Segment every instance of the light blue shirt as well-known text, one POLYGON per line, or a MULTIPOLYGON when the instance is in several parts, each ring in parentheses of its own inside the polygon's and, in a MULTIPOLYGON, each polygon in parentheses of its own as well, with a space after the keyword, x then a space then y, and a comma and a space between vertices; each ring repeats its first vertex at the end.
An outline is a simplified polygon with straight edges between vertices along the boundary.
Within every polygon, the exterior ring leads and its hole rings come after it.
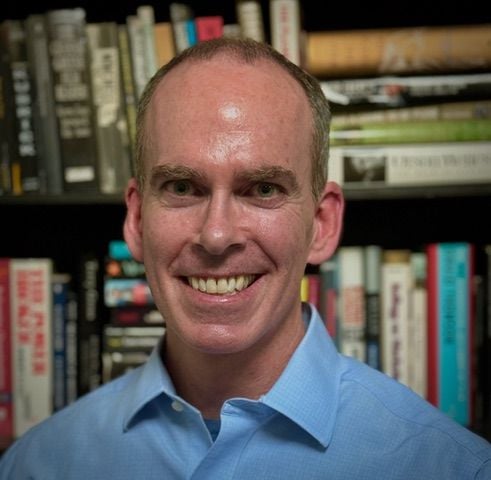
POLYGON ((32 429, 8 450, 0 462, 0 479, 79 480, 164 480, 185 479, 208 480, 312 480, 319 479, 372 480, 491 479, 491 444, 455 423, 402 385, 361 363, 338 354, 317 312, 305 308, 308 326, 306 334, 281 376, 270 391, 257 401, 240 398, 230 399, 223 405, 218 435, 214 442, 199 411, 175 394, 173 385, 156 349, 145 365, 102 387, 32 429))

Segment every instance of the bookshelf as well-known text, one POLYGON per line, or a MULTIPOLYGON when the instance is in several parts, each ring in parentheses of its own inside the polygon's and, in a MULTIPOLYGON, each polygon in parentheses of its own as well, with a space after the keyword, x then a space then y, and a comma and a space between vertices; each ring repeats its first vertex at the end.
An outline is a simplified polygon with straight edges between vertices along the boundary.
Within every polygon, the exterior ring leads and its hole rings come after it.
MULTIPOLYGON (((465 240, 482 245, 491 243, 491 224, 487 217, 491 211, 491 184, 458 186, 362 188, 345 189, 347 205, 342 245, 376 244, 392 248, 418 248, 425 243, 441 241, 465 240)), ((0 240, 0 256, 13 257, 52 257, 59 271, 78 272, 81 252, 93 252, 103 258, 110 240, 122 238, 122 227, 125 211, 122 195, 75 194, 4 197, 0 196, 0 208, 3 230, 0 240)), ((491 11, 484 11, 477 1, 466 2, 465 9, 459 4, 413 2, 412 8, 394 9, 393 2, 379 2, 367 8, 365 2, 341 2, 331 7, 327 15, 320 1, 302 1, 303 25, 306 31, 335 30, 430 25, 475 24, 491 22, 491 11)), ((134 13, 137 7, 145 2, 131 1, 121 2, 116 10, 113 5, 92 1, 61 0, 32 5, 24 0, 4 5, 0 19, 23 19, 33 13, 43 13, 50 9, 80 7, 86 10, 88 22, 113 21, 124 23, 127 16, 134 13)), ((223 1, 204 2, 190 1, 197 15, 222 14, 225 22, 236 22, 234 1, 223 1)), ((169 21, 169 1, 154 4, 156 21, 169 21)), ((266 30, 269 34, 268 2, 263 0, 262 5, 266 30)), ((491 438, 491 432, 485 432, 486 437, 491 438)))

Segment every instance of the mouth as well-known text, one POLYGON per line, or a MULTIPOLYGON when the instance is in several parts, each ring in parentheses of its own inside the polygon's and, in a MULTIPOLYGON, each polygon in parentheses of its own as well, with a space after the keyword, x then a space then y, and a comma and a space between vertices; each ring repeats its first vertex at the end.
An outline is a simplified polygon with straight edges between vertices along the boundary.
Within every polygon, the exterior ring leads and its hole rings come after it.
POLYGON ((186 277, 188 284, 195 290, 205 293, 215 295, 228 295, 237 293, 244 290, 249 286, 257 279, 257 275, 249 274, 241 275, 222 277, 217 278, 211 277, 198 277, 194 276, 186 277))

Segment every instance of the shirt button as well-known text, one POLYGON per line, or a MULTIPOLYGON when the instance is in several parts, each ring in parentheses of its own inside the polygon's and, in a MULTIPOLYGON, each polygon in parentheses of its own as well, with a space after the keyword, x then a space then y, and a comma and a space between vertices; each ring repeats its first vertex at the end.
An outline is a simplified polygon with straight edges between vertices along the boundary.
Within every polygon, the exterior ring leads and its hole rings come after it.
POLYGON ((174 400, 171 404, 172 409, 176 411, 177 412, 181 412, 185 409, 184 408, 183 404, 176 400, 174 400))

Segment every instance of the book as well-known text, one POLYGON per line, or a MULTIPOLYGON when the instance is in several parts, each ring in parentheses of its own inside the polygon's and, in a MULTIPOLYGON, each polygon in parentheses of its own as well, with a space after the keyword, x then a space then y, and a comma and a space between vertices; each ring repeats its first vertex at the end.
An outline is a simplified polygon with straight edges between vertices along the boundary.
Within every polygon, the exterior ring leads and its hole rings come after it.
POLYGON ((57 117, 58 131, 63 168, 64 192, 99 192, 98 171, 98 160, 92 112, 90 73, 88 59, 85 10, 80 8, 50 10, 46 13, 46 17, 50 57, 50 64, 53 81, 55 108, 57 117))
POLYGON ((170 18, 173 30, 175 50, 177 54, 181 53, 184 50, 195 43, 194 18, 194 11, 190 5, 180 2, 170 2, 169 9, 170 18))
POLYGON ((28 60, 33 82, 33 108, 34 128, 39 159, 39 171, 42 193, 61 194, 63 190, 63 172, 54 99, 53 80, 49 64, 48 39, 44 14, 31 14, 26 18, 25 23, 28 60))
POLYGON ((394 120, 378 122, 362 122, 352 126, 343 126, 335 123, 331 126, 330 135, 330 141, 332 146, 343 145, 365 145, 415 143, 482 141, 491 140, 491 118, 478 118, 476 119, 428 120, 398 121, 394 120))
POLYGON ((364 268, 364 254, 363 247, 359 246, 342 246, 337 250, 339 297, 338 326, 338 347, 341 353, 348 355, 364 362, 366 361, 366 349, 365 332, 366 328, 365 299, 364 268))
POLYGON ((0 40, 0 195, 7 195, 12 193, 11 158, 9 151, 12 147, 12 143, 10 139, 13 122, 10 118, 12 110, 10 104, 12 98, 11 87, 11 83, 9 80, 10 70, 8 60, 8 54, 7 49, 2 47, 3 43, 0 40))
POLYGON ((409 107, 387 108, 357 111, 357 112, 339 113, 333 114, 331 125, 334 128, 341 128, 351 126, 356 127, 363 124, 371 124, 395 122, 463 120, 487 119, 491 118, 491 101, 487 100, 476 100, 472 101, 460 101, 438 103, 409 107))
POLYGON ((159 68, 170 61, 174 57, 176 53, 173 36, 172 23, 167 21, 168 22, 159 22, 155 23, 154 30, 156 48, 157 66, 159 68))
POLYGON ((118 25, 118 37, 121 83, 122 81, 123 99, 123 105, 126 115, 129 143, 130 157, 132 161, 134 157, 134 150, 136 135, 136 120, 137 98, 136 88, 134 83, 133 66, 131 55, 131 51, 128 28, 127 24, 118 25))
POLYGON ((77 276, 78 282, 76 287, 78 294, 78 305, 77 334, 78 338, 77 351, 77 367, 78 397, 97 388, 101 383, 101 355, 102 351, 101 342, 103 320, 102 315, 103 308, 102 295, 102 279, 101 262, 96 254, 86 252, 80 260, 80 269, 77 276))
POLYGON ((261 3, 256 0, 236 0, 236 15, 241 31, 242 38, 251 38, 259 42, 263 42, 266 41, 265 28, 261 3))
POLYGON ((373 368, 381 371, 381 271, 383 250, 380 245, 366 245, 363 252, 364 266, 365 309, 366 325, 366 363, 373 368))
POLYGON ((413 251, 410 255, 411 275, 413 283, 410 290, 409 309, 408 336, 408 354, 409 358, 408 381, 408 386, 423 398, 427 398, 427 372, 428 368, 427 361, 427 290, 426 286, 427 276, 427 260, 425 251, 413 251))
POLYGON ((223 17, 220 15, 210 15, 206 16, 199 16, 195 17, 195 24, 197 39, 198 42, 205 41, 215 38, 220 38, 223 34, 223 17))
POLYGON ((10 258, 0 258, 0 448, 6 448, 12 441, 14 437, 13 422, 13 389, 12 380, 11 325, 10 302, 10 258))
POLYGON ((118 36, 118 28, 116 22, 89 23, 86 28, 89 49, 90 67, 90 76, 92 88, 92 109, 94 117, 96 140, 98 155, 98 167, 99 189, 102 193, 109 194, 123 193, 131 173, 130 145, 124 103, 121 76, 118 36))
POLYGON ((487 70, 491 64, 491 24, 476 24, 474 25, 454 25, 367 29, 308 32, 306 36, 306 69, 316 77, 343 77, 367 75, 402 74, 472 70, 487 70))
POLYGON ((111 325, 104 326, 103 357, 103 381, 105 383, 138 366, 144 363, 159 340, 165 332, 165 326, 145 326, 119 327, 111 325))
POLYGON ((381 271, 381 347, 382 371, 407 386, 409 382, 409 372, 408 331, 410 296, 412 285, 412 277, 410 261, 410 250, 404 249, 385 249, 383 253, 381 271))
POLYGON ((34 129, 33 108, 33 88, 27 53, 26 33, 23 21, 17 20, 4 20, 0 26, 2 48, 6 50, 6 59, 8 64, 6 82, 10 83, 8 89, 10 100, 6 105, 8 118, 12 123, 11 128, 8 129, 9 140, 11 144, 9 147, 13 194, 25 194, 40 193, 41 185, 39 170, 39 159, 34 129))
POLYGON ((471 396, 474 373, 471 367, 474 315, 472 295, 472 281, 474 269, 474 245, 466 242, 441 242, 429 244, 426 249, 428 266, 427 273, 428 305, 428 400, 460 424, 469 426, 472 418, 472 407, 471 396))
POLYGON ((319 266, 319 273, 321 278, 320 293, 320 311, 328 332, 330 336, 337 345, 338 343, 338 334, 337 330, 338 320, 338 300, 339 296, 338 275, 338 271, 336 258, 337 254, 325 261, 319 266))
POLYGON ((131 59, 132 74, 136 102, 139 99, 147 83, 147 73, 145 63, 145 43, 141 19, 136 15, 128 15, 126 18, 126 23, 128 35, 129 50, 131 59))
POLYGON ((143 5, 139 5, 136 10, 137 17, 139 18, 142 35, 142 42, 144 46, 143 51, 145 74, 146 79, 145 84, 150 80, 157 70, 158 66, 157 61, 157 54, 155 36, 155 16, 154 7, 148 3, 143 5))
POLYGON ((344 111, 349 107, 358 109, 368 109, 394 107, 407 107, 432 103, 439 103, 469 100, 488 100, 491 96, 491 73, 481 72, 479 73, 449 73, 418 75, 394 76, 383 75, 367 78, 346 78, 321 80, 321 86, 334 111, 340 110, 344 111))
POLYGON ((53 413, 53 377, 52 310, 53 306, 52 285, 53 264, 50 258, 11 258, 10 263, 10 285, 12 361, 14 428, 14 437, 19 437, 32 427, 53 413))
POLYGON ((65 373, 66 377, 65 382, 66 406, 72 403, 79 397, 78 384, 78 336, 77 332, 78 314, 78 302, 77 293, 71 284, 67 292, 67 298, 65 312, 65 373))
POLYGON ((67 349, 66 322, 67 324, 67 311, 69 299, 68 294, 71 279, 69 274, 53 273, 52 278, 53 312, 52 316, 53 346, 53 411, 59 410, 67 405, 67 361, 66 357, 67 349))
POLYGON ((475 184, 488 184, 491 180, 491 142, 487 141, 479 142, 436 142, 428 144, 405 144, 369 146, 333 146, 330 150, 330 163, 329 178, 348 188, 353 187, 359 188, 368 187, 399 186, 423 186, 475 184))
POLYGON ((301 65, 301 25, 300 4, 299 0, 269 0, 270 16, 271 45, 291 61, 297 65, 301 65))

